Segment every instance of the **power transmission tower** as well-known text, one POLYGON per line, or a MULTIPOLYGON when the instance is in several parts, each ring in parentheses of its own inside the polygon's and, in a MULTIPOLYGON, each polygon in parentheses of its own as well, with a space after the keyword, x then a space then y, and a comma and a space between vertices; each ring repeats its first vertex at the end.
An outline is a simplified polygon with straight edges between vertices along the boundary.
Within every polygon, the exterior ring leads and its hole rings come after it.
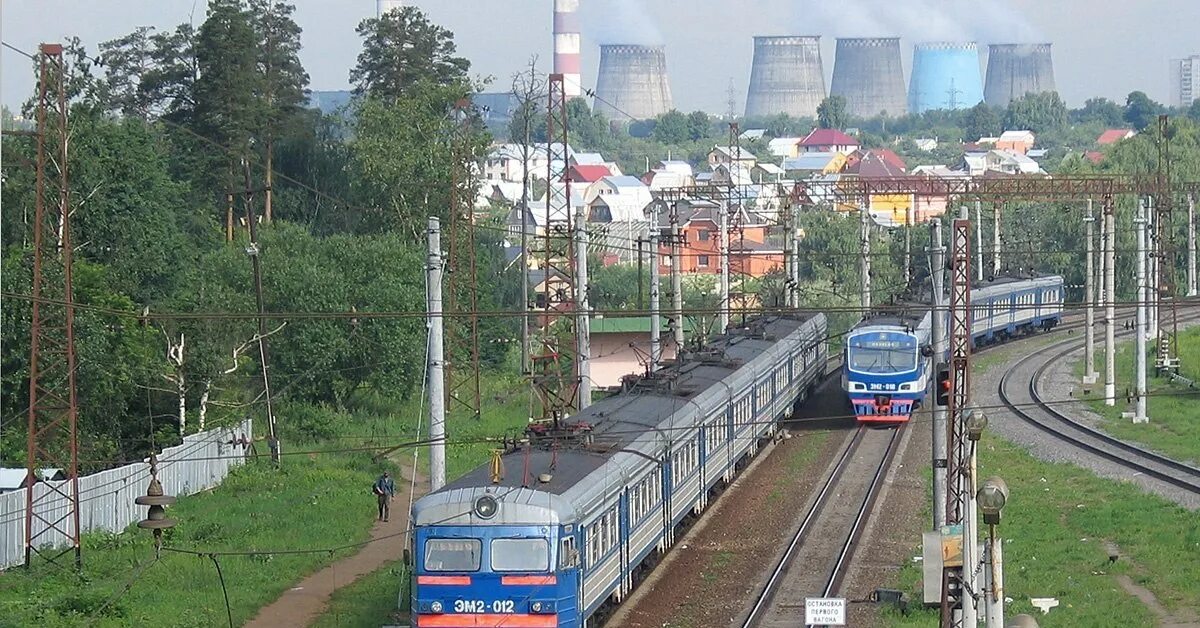
POLYGON ((475 155, 470 142, 475 118, 470 101, 464 98, 458 101, 453 108, 455 126, 451 138, 452 156, 449 219, 450 224, 448 269, 449 291, 446 310, 452 320, 445 326, 449 358, 446 370, 446 405, 448 411, 461 410, 474 419, 480 418, 481 406, 479 325, 477 291, 477 247, 474 210, 476 189, 473 168, 475 155))
POLYGON ((962 91, 955 88, 954 78, 951 78, 950 88, 947 91, 948 99, 947 103, 949 111, 958 109, 958 96, 962 94, 962 91))
POLYGON ((737 94, 733 77, 730 77, 727 89, 727 109, 726 113, 728 121, 734 121, 737 117, 737 94))
POLYGON ((548 166, 547 177, 548 187, 544 233, 537 238, 542 293, 538 297, 541 312, 536 353, 531 356, 532 368, 531 383, 537 405, 530 430, 543 434, 554 434, 574 430, 563 421, 576 410, 587 407, 590 394, 586 361, 587 342, 580 334, 580 318, 586 321, 587 312, 571 312, 578 307, 577 290, 586 295, 586 286, 576 285, 577 243, 579 236, 571 205, 571 183, 567 175, 568 122, 563 74, 551 74, 548 83, 547 132, 548 166), (581 344, 585 350, 581 356, 581 344))
POLYGON ((25 565, 29 569, 34 552, 55 564, 69 552, 73 552, 76 569, 81 566, 76 383, 75 375, 74 314, 68 168, 68 110, 64 84, 66 69, 62 44, 45 43, 40 46, 37 115, 37 151, 29 395, 25 527, 25 565), (63 482, 40 481, 42 468, 64 469, 67 477, 63 482))

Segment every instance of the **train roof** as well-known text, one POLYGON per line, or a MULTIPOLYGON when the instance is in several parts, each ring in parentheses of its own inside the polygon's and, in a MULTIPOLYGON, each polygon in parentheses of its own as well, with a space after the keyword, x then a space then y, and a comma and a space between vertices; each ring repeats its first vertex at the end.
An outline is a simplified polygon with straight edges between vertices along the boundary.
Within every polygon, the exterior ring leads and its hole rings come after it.
MULTIPOLYGON (((662 429, 662 423, 715 387, 722 396, 728 393, 723 381, 745 364, 772 348, 778 341, 799 329, 815 315, 788 315, 760 319, 745 328, 733 329, 709 342, 703 351, 685 353, 683 359, 659 369, 653 375, 628 382, 621 393, 599 400, 570 418, 571 423, 585 423, 591 426, 591 443, 587 445, 565 442, 555 450, 537 446, 507 452, 502 456, 503 470, 500 486, 528 486, 547 493, 561 495, 610 461, 617 453, 653 459, 652 447, 641 447, 637 441, 651 432, 660 432, 670 442, 671 434, 662 429), (540 481, 544 473, 550 475, 547 482, 540 481)), ((440 489, 445 491, 490 485, 492 480, 490 465, 484 464, 440 489)), ((621 477, 612 477, 614 483, 624 482, 621 477)))

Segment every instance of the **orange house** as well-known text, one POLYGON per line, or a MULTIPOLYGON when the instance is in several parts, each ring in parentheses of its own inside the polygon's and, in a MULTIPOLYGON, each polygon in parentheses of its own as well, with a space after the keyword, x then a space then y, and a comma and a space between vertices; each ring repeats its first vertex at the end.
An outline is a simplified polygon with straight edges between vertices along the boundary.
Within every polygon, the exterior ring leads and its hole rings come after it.
MULTIPOLYGON (((680 273, 685 274, 720 274, 720 205, 714 202, 699 200, 681 200, 679 204, 680 233, 684 243, 680 251, 680 273)), ((781 247, 768 242, 768 226, 766 221, 743 208, 730 224, 740 226, 730 229, 730 270, 732 274, 747 274, 753 277, 760 277, 783 265, 784 253, 781 247)), ((667 274, 671 271, 671 248, 668 243, 659 246, 660 273, 667 274)), ((670 236, 670 219, 665 216, 659 220, 663 236, 670 236)))

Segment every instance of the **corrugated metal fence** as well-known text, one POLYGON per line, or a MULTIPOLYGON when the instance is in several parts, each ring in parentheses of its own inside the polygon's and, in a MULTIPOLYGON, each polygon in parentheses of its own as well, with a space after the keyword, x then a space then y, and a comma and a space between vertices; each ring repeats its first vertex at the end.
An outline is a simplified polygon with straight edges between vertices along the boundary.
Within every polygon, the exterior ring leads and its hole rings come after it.
MULTIPOLYGON (((243 464, 246 448, 228 443, 241 437, 252 438, 252 421, 248 419, 236 428, 224 428, 186 436, 181 445, 163 450, 159 457, 159 477, 165 493, 177 496, 190 495, 213 487, 221 483, 233 467, 243 464)), ((149 479, 149 465, 144 461, 79 478, 80 504, 80 525, 83 532, 101 530, 119 532, 145 516, 146 507, 135 505, 134 498, 145 494, 149 479)), ((22 489, 0 495, 0 570, 24 564, 26 490, 22 489)), ((68 512, 67 501, 43 483, 38 484, 35 494, 35 512, 44 519, 54 521, 68 512)), ((59 544, 66 540, 61 534, 52 533, 41 537, 48 544, 59 544)), ((35 530, 45 529, 45 523, 34 519, 35 530)))

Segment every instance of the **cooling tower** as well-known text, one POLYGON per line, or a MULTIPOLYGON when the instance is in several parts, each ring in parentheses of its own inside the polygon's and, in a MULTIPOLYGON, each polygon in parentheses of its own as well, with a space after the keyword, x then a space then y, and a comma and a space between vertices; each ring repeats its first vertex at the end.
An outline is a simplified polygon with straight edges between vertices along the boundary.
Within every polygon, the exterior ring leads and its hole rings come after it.
POLYGON ((983 100, 983 82, 980 70, 978 51, 975 43, 932 42, 915 44, 908 97, 908 109, 910 113, 921 113, 925 111, 939 109, 963 109, 973 107, 983 100))
POLYGON ((667 76, 665 51, 663 47, 614 44, 602 45, 594 106, 592 110, 614 121, 627 121, 631 117, 639 120, 653 118, 672 109, 672 98, 667 76))
POLYGON ((994 44, 990 46, 985 91, 985 100, 989 105, 997 107, 1006 107, 1011 100, 1019 98, 1028 93, 1038 93, 1056 90, 1051 51, 1052 44, 994 44))
POLYGON ((903 115, 906 111, 906 96, 899 37, 887 38, 837 38, 835 63, 830 93, 845 98, 849 115, 859 117, 871 117, 884 112, 892 116, 903 115))
POLYGON ((581 31, 578 13, 579 0, 555 0, 553 20, 553 73, 563 75, 565 95, 569 98, 581 96, 582 91, 581 68, 581 31))
POLYGON ((754 36, 754 53, 746 105, 746 116, 768 116, 782 113, 797 117, 814 117, 818 106, 826 95, 823 67, 819 44, 821 38, 814 36, 754 36))

